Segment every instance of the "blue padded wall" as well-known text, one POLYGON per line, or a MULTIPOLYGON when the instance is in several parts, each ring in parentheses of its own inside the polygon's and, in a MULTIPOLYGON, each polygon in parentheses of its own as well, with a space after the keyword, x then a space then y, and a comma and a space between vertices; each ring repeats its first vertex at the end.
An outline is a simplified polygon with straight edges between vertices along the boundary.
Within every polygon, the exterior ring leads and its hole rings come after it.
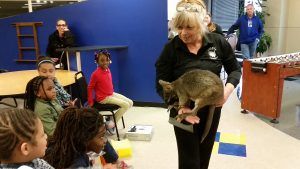
MULTIPOLYGON (((11 24, 15 22, 43 22, 43 26, 38 27, 38 35, 41 54, 45 56, 48 37, 55 29, 55 23, 58 18, 64 18, 68 23, 70 29, 75 35, 78 46, 97 45, 127 45, 129 49, 111 51, 113 64, 111 66, 116 91, 136 101, 145 102, 162 102, 156 93, 155 88, 155 62, 167 40, 167 0, 132 0, 128 1, 120 0, 89 0, 84 2, 66 6, 53 8, 20 15, 3 19, 0 19, 0 67, 11 71, 18 70, 35 69, 34 63, 20 63, 14 62, 18 55, 16 35, 16 30, 11 24)), ((91 73, 95 70, 96 66, 93 60, 93 51, 81 53, 82 68, 84 72, 89 79, 91 73)), ((73 56, 71 63, 75 65, 73 56)))

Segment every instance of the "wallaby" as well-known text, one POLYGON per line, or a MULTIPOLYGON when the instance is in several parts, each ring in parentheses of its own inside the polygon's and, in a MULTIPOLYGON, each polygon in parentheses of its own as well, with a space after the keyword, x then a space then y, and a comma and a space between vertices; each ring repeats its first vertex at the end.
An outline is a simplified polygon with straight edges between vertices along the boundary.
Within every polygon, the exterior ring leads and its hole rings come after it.
POLYGON ((224 89, 222 80, 215 74, 207 70, 202 70, 196 69, 198 70, 193 70, 185 73, 176 80, 172 82, 167 82, 159 79, 159 83, 163 89, 163 96, 166 102, 168 102, 177 96, 179 101, 178 109, 184 106, 188 106, 189 101, 191 100, 195 102, 195 105, 191 112, 192 113, 187 113, 179 114, 175 117, 180 123, 186 117, 191 115, 196 116, 199 109, 205 106, 210 105, 207 120, 204 131, 201 139, 201 143, 207 135, 210 129, 215 108, 215 105, 219 103, 223 99, 224 95, 224 89))

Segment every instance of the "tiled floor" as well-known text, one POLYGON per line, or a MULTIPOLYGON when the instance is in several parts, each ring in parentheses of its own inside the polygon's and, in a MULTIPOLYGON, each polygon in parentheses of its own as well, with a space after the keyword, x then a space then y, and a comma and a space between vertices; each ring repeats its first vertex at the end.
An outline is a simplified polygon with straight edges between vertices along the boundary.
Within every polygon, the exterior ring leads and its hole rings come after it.
POLYGON ((213 153, 220 154, 237 156, 244 157, 246 157, 246 138, 245 134, 229 133, 223 133, 217 132, 217 133, 213 150, 213 153))
POLYGON ((288 80, 285 80, 284 83, 283 93, 282 100, 282 106, 280 116, 278 119, 279 123, 277 124, 272 123, 269 121, 271 120, 266 118, 259 115, 256 116, 271 126, 287 134, 300 140, 300 77, 295 77, 291 78, 288 78, 288 80))

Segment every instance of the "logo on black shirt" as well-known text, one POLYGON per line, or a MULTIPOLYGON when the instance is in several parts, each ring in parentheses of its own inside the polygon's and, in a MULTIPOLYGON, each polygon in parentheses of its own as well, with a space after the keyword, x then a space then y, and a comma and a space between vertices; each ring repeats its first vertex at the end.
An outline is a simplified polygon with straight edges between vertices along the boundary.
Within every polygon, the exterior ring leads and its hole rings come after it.
POLYGON ((214 47, 210 47, 208 50, 208 54, 211 60, 212 59, 217 59, 218 57, 216 53, 216 48, 214 47))

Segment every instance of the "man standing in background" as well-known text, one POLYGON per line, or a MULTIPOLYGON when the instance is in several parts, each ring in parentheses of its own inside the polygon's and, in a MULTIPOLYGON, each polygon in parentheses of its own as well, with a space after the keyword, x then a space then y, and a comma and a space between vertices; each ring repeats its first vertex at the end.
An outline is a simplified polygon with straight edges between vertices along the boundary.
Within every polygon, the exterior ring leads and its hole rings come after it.
POLYGON ((227 33, 227 35, 233 33, 235 29, 239 29, 239 39, 241 46, 241 51, 245 58, 249 59, 253 58, 256 52, 256 48, 264 31, 262 22, 259 17, 254 15, 254 8, 253 4, 248 4, 246 7, 246 14, 240 17, 229 29, 227 33))

